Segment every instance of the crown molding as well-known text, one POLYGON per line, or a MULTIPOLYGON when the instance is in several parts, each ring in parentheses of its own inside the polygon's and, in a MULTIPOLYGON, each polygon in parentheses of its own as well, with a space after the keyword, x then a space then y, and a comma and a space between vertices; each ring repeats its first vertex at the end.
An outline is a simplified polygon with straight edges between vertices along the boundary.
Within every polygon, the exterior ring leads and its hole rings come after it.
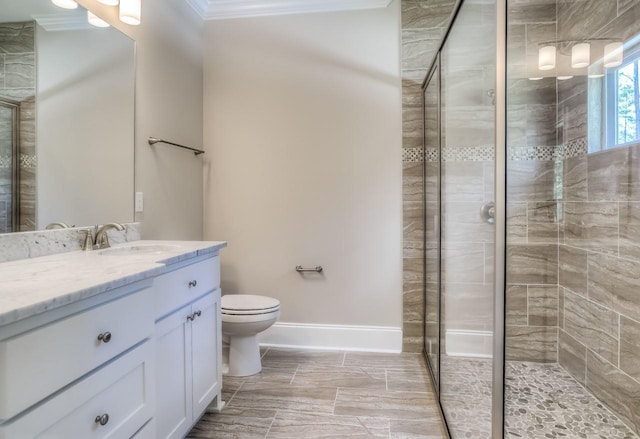
POLYGON ((95 27, 89 24, 87 20, 86 12, 83 8, 80 12, 64 12, 52 14, 33 15, 32 18, 43 28, 47 31, 59 31, 78 30, 95 29, 95 27))
POLYGON ((325 12, 385 8, 390 4, 392 0, 185 0, 204 20, 214 20, 282 15, 325 12))

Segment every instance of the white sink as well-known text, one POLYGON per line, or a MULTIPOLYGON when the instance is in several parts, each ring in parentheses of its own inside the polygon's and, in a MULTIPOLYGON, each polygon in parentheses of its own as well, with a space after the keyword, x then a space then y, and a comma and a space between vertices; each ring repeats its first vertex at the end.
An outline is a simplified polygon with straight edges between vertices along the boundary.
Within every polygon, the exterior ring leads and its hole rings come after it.
POLYGON ((180 249, 182 246, 165 244, 155 244, 141 245, 135 245, 120 247, 116 247, 100 250, 96 253, 107 256, 130 255, 153 254, 161 254, 165 252, 180 249))

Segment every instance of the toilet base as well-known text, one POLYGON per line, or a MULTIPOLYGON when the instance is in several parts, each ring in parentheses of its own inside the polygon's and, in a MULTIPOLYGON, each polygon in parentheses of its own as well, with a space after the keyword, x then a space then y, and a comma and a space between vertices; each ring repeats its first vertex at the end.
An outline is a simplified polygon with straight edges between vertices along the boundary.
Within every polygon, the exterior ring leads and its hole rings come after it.
POLYGON ((228 376, 241 377, 253 375, 261 372, 262 368, 260 355, 260 351, 256 335, 250 336, 229 336, 229 369, 226 375, 228 376))

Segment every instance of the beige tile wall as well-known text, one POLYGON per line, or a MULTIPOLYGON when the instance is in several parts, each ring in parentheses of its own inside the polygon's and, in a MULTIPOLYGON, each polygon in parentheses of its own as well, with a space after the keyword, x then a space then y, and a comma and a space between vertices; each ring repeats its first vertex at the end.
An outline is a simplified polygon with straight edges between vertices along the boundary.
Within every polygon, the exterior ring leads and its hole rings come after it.
POLYGON ((423 162, 419 159, 407 159, 413 153, 413 157, 422 157, 422 138, 423 134, 422 109, 422 92, 421 85, 439 45, 455 4, 455 0, 401 0, 402 18, 402 54, 403 122, 403 179, 403 210, 404 222, 403 245, 404 250, 403 301, 403 350, 407 352, 422 352, 423 322, 424 318, 423 289, 423 180, 423 162))
MULTIPOLYGON (((640 361, 640 219, 640 144, 588 154, 584 151, 562 161, 562 197, 558 259, 559 309, 559 363, 629 425, 635 432, 640 432, 640 377, 638 365, 640 361)), ((626 41, 640 31, 640 2, 618 0, 558 1, 558 39, 576 39, 608 36, 626 41)), ((592 135, 603 127, 588 113, 599 110, 600 98, 594 93, 602 79, 589 80, 584 76, 558 83, 558 124, 564 144, 579 142, 592 148, 601 141, 592 135)))
POLYGON ((558 317, 557 254, 559 225, 557 211, 555 149, 558 144, 556 125, 556 82, 553 77, 531 82, 530 65, 537 64, 538 43, 545 41, 553 41, 556 36, 555 0, 533 0, 522 2, 510 2, 508 10, 507 47, 508 70, 507 77, 507 141, 508 151, 507 172, 507 267, 506 314, 506 359, 511 360, 545 362, 557 362, 557 324, 558 317), (532 157, 523 152, 533 150, 532 157))

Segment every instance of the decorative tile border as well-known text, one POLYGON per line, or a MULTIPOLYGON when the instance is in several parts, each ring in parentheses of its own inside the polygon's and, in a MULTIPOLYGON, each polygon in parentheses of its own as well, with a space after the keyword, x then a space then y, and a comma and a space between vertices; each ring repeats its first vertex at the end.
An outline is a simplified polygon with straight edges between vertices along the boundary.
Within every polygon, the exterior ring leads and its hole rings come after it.
POLYGON ((446 162, 479 161, 490 161, 494 159, 494 145, 481 145, 483 146, 471 147, 447 147, 442 149, 443 161, 446 162))
MULTIPOLYGON (((20 168, 37 168, 37 158, 35 155, 31 155, 21 154, 20 157, 20 168)), ((0 169, 5 168, 11 168, 13 164, 11 156, 0 156, 0 169)))
POLYGON ((557 146, 538 146, 534 147, 526 147, 508 148, 507 153, 507 161, 552 161, 556 159, 558 148, 557 146))
POLYGON ((437 162, 439 157, 437 148, 426 148, 425 151, 425 160, 428 162, 437 162))
POLYGON ((36 168, 37 166, 37 159, 36 155, 31 155, 21 154, 20 157, 20 167, 23 168, 36 168))
POLYGON ((423 148, 402 148, 402 159, 403 163, 419 163, 423 161, 423 148))
POLYGON ((588 143, 587 138, 583 138, 577 139, 572 140, 561 146, 562 150, 560 157, 564 159, 583 156, 588 153, 588 143))
MULTIPOLYGON (((493 145, 487 145, 478 147, 465 147, 443 148, 442 153, 443 157, 443 161, 453 162, 460 161, 488 161, 493 160, 494 154, 493 149, 493 145)), ((408 163, 418 163, 423 161, 423 157, 428 162, 438 162, 438 152, 436 148, 426 148, 423 154, 422 148, 403 148, 402 154, 403 162, 408 163)))
MULTIPOLYGON (((507 149, 507 161, 554 161, 586 155, 588 151, 587 141, 586 137, 570 141, 563 145, 554 146, 516 147, 507 149)), ((443 161, 448 162, 490 161, 494 160, 494 145, 484 145, 475 147, 461 147, 443 148, 443 161)), ((423 161, 423 154, 421 148, 403 148, 402 153, 403 162, 408 163, 417 163, 423 161)), ((434 162, 438 160, 438 151, 434 148, 427 148, 424 152, 424 159, 428 162, 434 162)))

